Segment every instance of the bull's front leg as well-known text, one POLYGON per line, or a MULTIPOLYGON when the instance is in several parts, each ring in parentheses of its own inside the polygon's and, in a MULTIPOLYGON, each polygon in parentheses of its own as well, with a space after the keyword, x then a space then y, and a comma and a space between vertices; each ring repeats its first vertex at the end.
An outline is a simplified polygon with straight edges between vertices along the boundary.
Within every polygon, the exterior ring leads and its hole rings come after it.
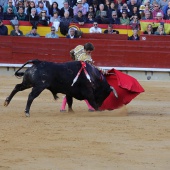
POLYGON ((68 112, 74 112, 72 108, 73 100, 73 98, 71 97, 66 95, 67 102, 68 106, 68 112))
POLYGON ((42 87, 33 87, 31 93, 29 94, 26 107, 25 112, 26 117, 30 117, 30 108, 32 103, 35 98, 39 96, 41 92, 46 88, 42 87))
MULTIPOLYGON (((97 111, 99 107, 96 102, 95 97, 93 91, 94 90, 83 91, 82 89, 82 95, 84 96, 86 100, 84 101, 88 101, 87 105, 91 104, 89 105, 91 105, 90 108, 92 106, 94 110, 96 110, 97 111)), ((89 87, 85 88, 88 89, 88 88, 89 87)))
POLYGON ((99 108, 95 101, 96 100, 92 97, 93 98, 88 98, 87 100, 89 103, 96 111, 100 109, 97 108, 99 108))

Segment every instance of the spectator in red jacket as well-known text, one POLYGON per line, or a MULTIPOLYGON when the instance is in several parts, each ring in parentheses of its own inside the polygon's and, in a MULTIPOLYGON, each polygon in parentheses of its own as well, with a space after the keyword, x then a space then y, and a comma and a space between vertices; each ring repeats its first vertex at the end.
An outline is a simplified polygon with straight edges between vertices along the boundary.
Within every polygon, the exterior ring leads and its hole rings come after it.
POLYGON ((154 6, 154 10, 152 11, 152 15, 153 19, 157 19, 157 13, 161 13, 163 18, 164 16, 163 12, 160 8, 160 5, 157 3, 155 3, 154 6))

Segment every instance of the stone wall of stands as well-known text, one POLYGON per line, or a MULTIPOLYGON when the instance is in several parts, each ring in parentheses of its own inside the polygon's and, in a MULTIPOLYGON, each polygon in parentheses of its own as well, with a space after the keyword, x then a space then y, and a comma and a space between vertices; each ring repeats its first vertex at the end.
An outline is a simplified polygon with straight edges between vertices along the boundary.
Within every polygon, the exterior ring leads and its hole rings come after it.
POLYGON ((4 36, 0 36, 0 63, 19 64, 25 63, 28 60, 33 59, 37 59, 50 61, 57 62, 63 62, 70 61, 69 51, 77 45, 81 44, 85 44, 86 42, 90 42, 94 44, 95 50, 92 54, 94 60, 96 65, 100 66, 113 67, 125 67, 148 68, 170 68, 170 46, 169 44, 170 40, 170 36, 155 36, 141 35, 140 41, 127 41, 127 35, 94 35, 94 37, 90 34, 86 34, 86 36, 78 39, 68 39, 64 38, 54 39, 47 39, 43 37, 39 38, 18 37, 4 36))

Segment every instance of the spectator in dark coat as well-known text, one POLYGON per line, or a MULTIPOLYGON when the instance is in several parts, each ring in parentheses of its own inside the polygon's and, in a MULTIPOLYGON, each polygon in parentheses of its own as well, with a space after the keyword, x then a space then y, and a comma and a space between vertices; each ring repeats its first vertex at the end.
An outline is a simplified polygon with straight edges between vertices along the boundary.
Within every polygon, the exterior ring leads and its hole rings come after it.
POLYGON ((109 20, 110 25, 111 24, 115 24, 119 25, 120 24, 120 20, 117 16, 117 12, 116 11, 112 11, 112 16, 109 20))
POLYGON ((83 17, 82 11, 78 11, 78 13, 75 17, 74 15, 73 21, 74 23, 78 23, 80 25, 84 25, 85 21, 86 22, 87 19, 84 15, 83 17))
POLYGON ((74 29, 76 28, 71 27, 68 32, 68 36, 67 34, 66 38, 74 39, 77 38, 81 38, 82 34, 83 33, 79 30, 74 29))
POLYGON ((93 18, 95 18, 96 12, 94 12, 94 10, 93 6, 89 6, 88 11, 86 15, 87 17, 89 13, 93 13, 93 18))
POLYGON ((89 5, 89 6, 93 4, 93 0, 87 0, 87 2, 89 5))
POLYGON ((10 7, 6 10, 8 11, 4 13, 4 20, 13 20, 15 17, 16 16, 13 11, 11 7, 10 7))
POLYGON ((116 3, 112 2, 110 3, 110 7, 107 11, 107 17, 110 18, 112 17, 112 13, 113 11, 117 11, 116 6, 115 8, 115 4, 116 3))
POLYGON ((133 7, 136 6, 137 7, 137 11, 139 11, 139 5, 138 5, 136 0, 130 0, 129 5, 128 3, 128 7, 131 13, 133 12, 133 7))
POLYGON ((91 24, 95 23, 94 22, 94 20, 93 13, 88 13, 88 17, 87 18, 86 23, 91 24))
POLYGON ((23 8, 24 11, 25 9, 24 2, 20 0, 19 0, 16 8, 18 13, 19 8, 23 8))
POLYGON ((147 29, 142 33, 145 34, 151 35, 155 33, 154 32, 153 29, 152 24, 148 24, 147 27, 147 29))
POLYGON ((64 4, 66 2, 68 2, 71 8, 72 8, 76 5, 77 1, 78 0, 65 0, 64 4))
POLYGON ((0 20, 0 35, 8 35, 8 28, 4 25, 2 20, 0 20))
POLYGON ((165 5, 162 9, 165 16, 167 14, 167 10, 170 9, 170 0, 167 5, 165 5))
POLYGON ((60 9, 58 7, 58 3, 57 2, 53 2, 50 8, 49 12, 50 16, 53 16, 54 12, 58 12, 59 17, 60 15, 60 9))
POLYGON ((61 8, 60 13, 60 17, 64 17, 64 12, 67 11, 69 12, 69 16, 72 17, 73 17, 73 9, 70 7, 68 2, 66 1, 62 4, 65 6, 61 8))
POLYGON ((60 26, 60 30, 61 34, 66 35, 68 32, 70 23, 74 20, 69 16, 69 12, 67 11, 65 11, 64 15, 65 16, 61 18, 60 26))
POLYGON ((3 12, 3 8, 0 4, 0 20, 3 20, 4 16, 3 12))
POLYGON ((23 32, 20 30, 19 29, 19 25, 15 25, 14 28, 15 29, 11 31, 10 35, 13 36, 23 36, 23 32))
POLYGON ((24 13, 24 9, 21 7, 20 7, 17 14, 17 19, 21 21, 25 21, 26 19, 26 14, 24 13))
POLYGON ((108 29, 104 31, 104 34, 119 34, 119 31, 113 29, 113 28, 112 24, 109 24, 108 27, 108 29))
POLYGON ((40 16, 36 15, 36 9, 34 8, 31 9, 31 14, 28 14, 26 17, 26 21, 28 21, 33 25, 31 26, 37 27, 39 21, 39 17, 40 16))
POLYGON ((99 5, 99 9, 96 13, 96 17, 95 18, 99 24, 109 24, 109 18, 107 16, 107 11, 104 10, 104 6, 105 5, 101 4, 99 5))
POLYGON ((167 13, 164 17, 165 20, 170 20, 170 8, 169 10, 168 8, 167 13))
POLYGON ((93 0, 93 2, 92 6, 94 10, 95 15, 96 13, 99 9, 99 4, 101 3, 98 3, 98 0, 93 0))
POLYGON ((39 22, 41 25, 48 26, 49 24, 49 19, 47 15, 45 10, 42 10, 39 16, 39 22))
POLYGON ((75 29, 74 28, 70 28, 68 32, 68 36, 67 34, 66 38, 73 39, 77 38, 75 31, 75 29))
POLYGON ((136 16, 139 18, 137 19, 141 19, 141 15, 140 14, 137 6, 133 6, 133 11, 131 13, 130 20, 131 18, 131 17, 136 16))
POLYGON ((32 8, 36 8, 34 1, 31 1, 29 4, 28 8, 26 10, 26 15, 30 15, 31 14, 31 10, 32 8))
POLYGON ((107 12, 110 8, 111 0, 105 0, 104 4, 104 8, 107 12))
POLYGON ((138 29, 133 29, 133 35, 129 37, 128 36, 128 40, 134 40, 132 41, 140 40, 139 36, 138 35, 138 29))
POLYGON ((132 15, 132 13, 128 7, 129 6, 125 3, 124 3, 121 9, 117 11, 117 14, 119 18, 122 17, 122 13, 125 12, 127 13, 127 17, 131 17, 132 15))

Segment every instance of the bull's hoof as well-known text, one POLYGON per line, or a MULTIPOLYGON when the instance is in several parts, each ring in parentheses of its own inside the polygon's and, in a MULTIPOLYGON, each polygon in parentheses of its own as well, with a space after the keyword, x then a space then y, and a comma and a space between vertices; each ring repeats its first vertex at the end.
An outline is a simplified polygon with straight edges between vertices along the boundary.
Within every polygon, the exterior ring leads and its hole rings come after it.
POLYGON ((9 99, 7 97, 4 103, 4 105, 6 108, 9 104, 9 99))
POLYGON ((26 117, 30 117, 30 113, 25 111, 25 115, 26 117))
POLYGON ((68 109, 69 114, 70 113, 74 113, 75 112, 71 109, 68 109))
POLYGON ((29 113, 25 113, 26 118, 27 117, 30 117, 30 114, 29 113))

